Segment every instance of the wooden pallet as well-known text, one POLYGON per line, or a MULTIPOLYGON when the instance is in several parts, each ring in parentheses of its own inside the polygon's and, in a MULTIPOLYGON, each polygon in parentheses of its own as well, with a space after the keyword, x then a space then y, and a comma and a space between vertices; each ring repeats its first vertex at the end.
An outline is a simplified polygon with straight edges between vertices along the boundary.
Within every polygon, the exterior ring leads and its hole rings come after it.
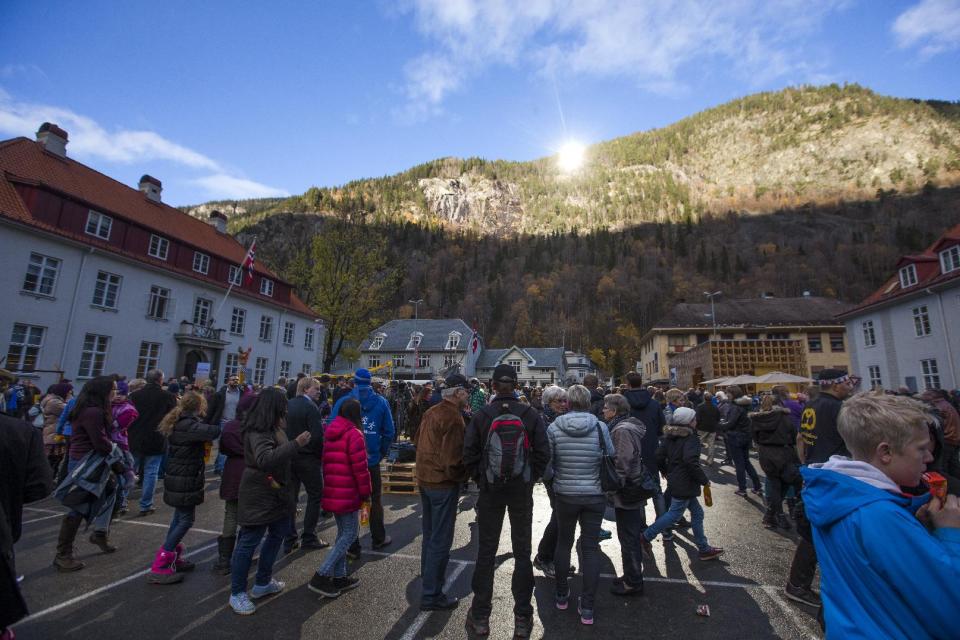
POLYGON ((412 495, 418 493, 415 475, 415 463, 397 463, 383 462, 381 465, 381 474, 383 493, 392 494, 403 494, 412 495))

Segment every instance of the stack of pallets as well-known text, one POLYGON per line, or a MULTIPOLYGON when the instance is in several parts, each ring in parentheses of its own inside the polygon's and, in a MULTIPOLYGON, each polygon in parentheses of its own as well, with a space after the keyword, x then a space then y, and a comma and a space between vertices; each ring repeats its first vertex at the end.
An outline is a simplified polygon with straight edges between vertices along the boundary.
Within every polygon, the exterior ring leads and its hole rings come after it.
POLYGON ((416 495, 418 491, 415 476, 415 463, 393 463, 386 461, 381 463, 381 476, 383 493, 390 494, 399 494, 416 495))

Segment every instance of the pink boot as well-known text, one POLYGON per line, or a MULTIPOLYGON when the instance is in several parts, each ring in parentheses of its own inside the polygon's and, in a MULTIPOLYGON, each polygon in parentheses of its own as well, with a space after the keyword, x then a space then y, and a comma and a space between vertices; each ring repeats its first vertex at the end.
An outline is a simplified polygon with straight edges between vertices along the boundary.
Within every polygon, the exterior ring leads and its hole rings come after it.
POLYGON ((182 544, 178 544, 175 549, 176 556, 175 567, 177 572, 184 572, 191 571, 195 568, 195 564, 189 561, 184 558, 185 549, 182 544))
POLYGON ((148 577, 148 582, 155 584, 171 584, 179 582, 183 579, 183 575, 176 572, 175 564, 176 558, 176 552, 166 551, 161 547, 158 551, 151 567, 151 571, 148 577))

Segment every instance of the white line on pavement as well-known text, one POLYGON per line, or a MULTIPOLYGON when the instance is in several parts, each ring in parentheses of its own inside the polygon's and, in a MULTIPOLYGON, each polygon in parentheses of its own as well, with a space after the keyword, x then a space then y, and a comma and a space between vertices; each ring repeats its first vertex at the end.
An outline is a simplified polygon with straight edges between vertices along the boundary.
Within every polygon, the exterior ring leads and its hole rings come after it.
MULTIPOLYGON (((422 611, 417 616, 400 640, 413 640, 433 612, 431 611, 422 611)), ((453 570, 444 585, 444 593, 448 592, 464 570, 468 563, 461 561, 453 570)))
POLYGON ((29 520, 23 521, 20 523, 24 525, 59 517, 63 515, 60 513, 54 513, 54 514, 36 518, 29 520))
MULTIPOLYGON (((153 522, 143 520, 125 519, 118 518, 112 521, 112 524, 126 524, 164 528, 169 528, 169 524, 153 522)), ((26 524, 59 516, 65 515, 68 511, 58 511, 47 509, 28 507, 23 508, 43 513, 51 513, 53 515, 24 522, 26 524)), ((193 532, 215 535, 221 535, 221 531, 210 530, 191 527, 189 531, 193 532)))
POLYGON ((818 637, 808 632, 808 628, 793 606, 787 603, 781 594, 780 588, 771 586, 763 586, 762 589, 779 607, 786 617, 793 625, 797 630, 802 638, 806 640, 816 640, 818 637))

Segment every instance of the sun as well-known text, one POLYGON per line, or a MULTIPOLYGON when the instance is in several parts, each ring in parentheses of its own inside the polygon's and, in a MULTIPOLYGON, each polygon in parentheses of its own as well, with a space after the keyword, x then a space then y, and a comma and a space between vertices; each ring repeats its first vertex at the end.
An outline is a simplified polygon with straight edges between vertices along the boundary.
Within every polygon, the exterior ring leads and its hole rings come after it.
POLYGON ((558 165, 561 171, 568 173, 575 172, 583 165, 586 148, 582 143, 570 140, 564 143, 559 150, 558 155, 558 165))

